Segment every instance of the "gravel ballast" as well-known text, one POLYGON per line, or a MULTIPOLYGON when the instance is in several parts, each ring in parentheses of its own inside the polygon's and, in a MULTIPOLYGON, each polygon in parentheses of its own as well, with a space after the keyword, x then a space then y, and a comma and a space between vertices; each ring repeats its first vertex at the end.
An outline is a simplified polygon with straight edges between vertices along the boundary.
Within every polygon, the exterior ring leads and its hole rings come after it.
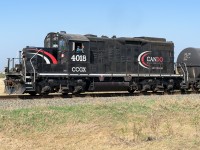
POLYGON ((40 107, 59 106, 69 106, 73 105, 92 104, 99 104, 110 103, 127 102, 151 100, 176 100, 183 100, 196 101, 200 100, 200 95, 196 94, 191 94, 189 95, 165 95, 141 96, 136 96, 116 97, 98 97, 94 98, 90 97, 84 98, 77 97, 69 98, 63 98, 43 99, 33 99, 29 100, 23 99, 18 99, 4 100, 0 100, 0 109, 18 109, 27 108, 40 107))

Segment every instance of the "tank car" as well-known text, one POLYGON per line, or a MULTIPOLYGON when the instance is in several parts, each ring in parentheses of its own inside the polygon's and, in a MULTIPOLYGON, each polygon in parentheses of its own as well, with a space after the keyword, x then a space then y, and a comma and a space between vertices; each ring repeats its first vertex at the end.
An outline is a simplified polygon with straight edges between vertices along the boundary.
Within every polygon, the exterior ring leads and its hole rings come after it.
POLYGON ((189 47, 191 48, 187 48, 183 50, 182 50, 178 56, 177 61, 177 65, 178 63, 177 69, 180 74, 183 74, 183 82, 186 90, 192 90, 199 91, 200 87, 200 48, 195 48, 189 47))
MULTIPOLYGON (((7 67, 5 84, 6 88, 6 92, 10 94, 15 93, 46 94, 57 92, 65 94, 72 93, 76 94, 87 91, 128 91, 132 93, 135 91, 145 92, 149 91, 156 92, 172 91, 180 88, 180 84, 183 80, 182 75, 176 74, 174 72, 174 46, 173 42, 168 42, 165 38, 143 37, 119 37, 113 36, 111 39, 106 36, 99 37, 89 34, 85 35, 73 34, 68 34, 62 31, 63 32, 54 32, 48 33, 44 40, 44 47, 27 47, 23 49, 21 53, 22 57, 17 59, 21 60, 18 64, 7 67)), ((8 64, 11 63, 9 58, 8 64)))

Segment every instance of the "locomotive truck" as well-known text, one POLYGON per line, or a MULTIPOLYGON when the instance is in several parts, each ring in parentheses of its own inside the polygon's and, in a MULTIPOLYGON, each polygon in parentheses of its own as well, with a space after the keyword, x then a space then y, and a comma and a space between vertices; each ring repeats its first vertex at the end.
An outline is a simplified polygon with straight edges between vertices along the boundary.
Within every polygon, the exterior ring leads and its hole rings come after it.
POLYGON ((103 36, 99 37, 91 34, 84 35, 74 34, 69 34, 63 31, 59 32, 52 32, 48 33, 44 40, 44 47, 32 47, 28 46, 19 51, 19 58, 8 58, 8 64, 5 70, 6 76, 5 81, 5 93, 10 94, 16 93, 19 94, 28 93, 32 95, 46 95, 50 93, 60 93, 67 95, 68 93, 77 94, 88 91, 127 91, 131 93, 136 92, 145 92, 149 91, 154 92, 172 92, 175 90, 180 90, 184 92, 192 89, 198 91, 200 87, 199 80, 199 73, 198 63, 193 63, 199 58, 200 49, 194 49, 195 52, 190 52, 191 48, 184 51, 179 55, 177 64, 174 63, 174 43, 163 38, 145 37, 118 37, 114 36, 110 38, 103 36), (191 61, 193 55, 195 54, 196 60, 191 61))

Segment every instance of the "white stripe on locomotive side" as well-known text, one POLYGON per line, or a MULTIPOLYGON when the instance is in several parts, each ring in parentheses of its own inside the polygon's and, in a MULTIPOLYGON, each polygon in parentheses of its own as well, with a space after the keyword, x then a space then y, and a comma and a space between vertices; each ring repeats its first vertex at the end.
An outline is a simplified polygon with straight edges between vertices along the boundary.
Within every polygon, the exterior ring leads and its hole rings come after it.
POLYGON ((65 73, 67 74, 63 73, 38 73, 39 76, 83 76, 98 77, 130 77, 128 76, 133 77, 139 77, 137 76, 142 77, 180 77, 184 75, 174 74, 71 74, 65 73))
POLYGON ((38 53, 28 53, 31 54, 35 55, 35 54, 43 58, 44 58, 44 59, 46 62, 46 64, 50 64, 50 63, 49 59, 45 56, 38 53))

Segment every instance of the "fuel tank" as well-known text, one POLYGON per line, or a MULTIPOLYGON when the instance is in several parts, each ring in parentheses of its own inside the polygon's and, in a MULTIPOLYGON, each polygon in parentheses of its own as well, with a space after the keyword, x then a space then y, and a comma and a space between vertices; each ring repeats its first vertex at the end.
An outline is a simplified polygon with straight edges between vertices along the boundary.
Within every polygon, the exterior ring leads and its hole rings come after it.
POLYGON ((129 87, 129 82, 96 82, 94 83, 94 87, 93 91, 127 91, 129 87))

